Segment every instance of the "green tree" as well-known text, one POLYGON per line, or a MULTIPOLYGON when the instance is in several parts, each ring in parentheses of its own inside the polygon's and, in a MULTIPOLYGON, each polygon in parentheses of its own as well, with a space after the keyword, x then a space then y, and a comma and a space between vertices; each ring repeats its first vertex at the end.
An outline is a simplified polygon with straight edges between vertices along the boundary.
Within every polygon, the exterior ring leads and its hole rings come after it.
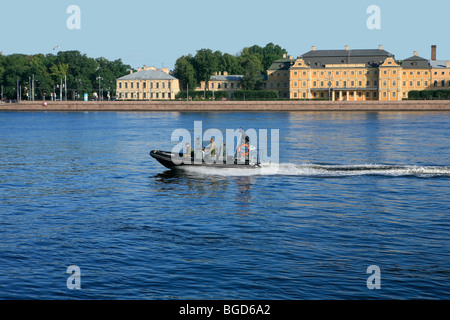
POLYGON ((219 62, 218 56, 212 50, 208 49, 202 49, 197 51, 197 53, 194 58, 194 68, 196 72, 196 76, 197 82, 203 81, 207 84, 211 76, 218 70, 219 62))
POLYGON ((193 58, 191 54, 187 56, 183 56, 177 59, 175 64, 174 73, 175 77, 179 79, 181 83, 181 88, 186 89, 188 85, 192 91, 198 84, 196 79, 196 75, 195 70, 193 64, 193 58))
POLYGON ((263 69, 261 61, 256 54, 251 54, 242 59, 241 63, 243 70, 243 77, 241 81, 242 88, 245 90, 257 90, 261 88, 262 80, 262 73, 263 69))

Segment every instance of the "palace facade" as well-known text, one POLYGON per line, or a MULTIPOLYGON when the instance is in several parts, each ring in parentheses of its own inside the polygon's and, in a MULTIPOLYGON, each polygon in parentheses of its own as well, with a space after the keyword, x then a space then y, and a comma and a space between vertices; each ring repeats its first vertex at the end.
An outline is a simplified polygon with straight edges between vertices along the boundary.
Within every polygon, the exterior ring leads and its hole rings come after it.
MULTIPOLYGON (((381 45, 376 49, 351 49, 347 46, 341 50, 318 50, 313 46, 311 50, 296 58, 285 55, 280 59, 273 62, 263 79, 262 90, 277 90, 281 98, 296 100, 312 100, 317 99, 335 101, 368 101, 372 100, 393 101, 407 99, 410 91, 417 90, 427 90, 450 89, 450 61, 444 60, 437 60, 437 46, 431 46, 431 59, 421 58, 416 50, 411 57, 401 60, 396 59, 395 55, 385 50, 381 45)), ((175 99, 175 95, 180 91, 179 80, 169 74, 168 69, 159 70, 152 67, 144 67, 136 72, 117 79, 117 96, 119 100, 175 99)), ((230 75, 225 71, 213 74, 207 84, 203 82, 194 90, 227 91, 232 99, 234 91, 242 89, 241 82, 243 75, 230 75)))
POLYGON ((175 99, 176 94, 180 91, 179 80, 170 74, 168 68, 159 69, 144 66, 143 68, 139 68, 137 72, 130 71, 130 74, 117 79, 116 87, 117 99, 120 100, 171 100, 175 99))

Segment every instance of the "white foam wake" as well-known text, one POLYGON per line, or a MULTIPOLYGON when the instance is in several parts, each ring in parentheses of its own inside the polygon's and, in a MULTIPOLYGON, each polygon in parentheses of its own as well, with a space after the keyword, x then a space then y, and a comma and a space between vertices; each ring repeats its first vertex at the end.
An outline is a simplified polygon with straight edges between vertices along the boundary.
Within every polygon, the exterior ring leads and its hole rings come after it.
POLYGON ((346 176, 375 175, 394 176, 421 176, 425 177, 438 176, 450 176, 450 166, 428 166, 406 165, 362 164, 364 165, 345 165, 299 164, 287 163, 276 164, 270 163, 263 163, 260 168, 249 169, 235 168, 196 167, 190 166, 183 167, 184 171, 191 174, 206 175, 231 176, 267 176, 271 175, 294 176, 321 176, 325 177, 346 176))

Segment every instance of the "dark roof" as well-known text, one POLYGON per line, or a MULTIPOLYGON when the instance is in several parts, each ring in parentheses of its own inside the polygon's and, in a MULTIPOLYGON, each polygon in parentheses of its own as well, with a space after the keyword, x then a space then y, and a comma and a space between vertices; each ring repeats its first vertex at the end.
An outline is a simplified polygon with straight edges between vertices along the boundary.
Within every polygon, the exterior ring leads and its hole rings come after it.
POLYGON ((413 56, 402 61, 402 68, 405 69, 409 69, 426 68, 430 68, 430 66, 428 62, 428 60, 418 56, 413 56))
POLYGON ((312 68, 322 68, 328 64, 365 64, 366 67, 376 67, 386 60, 389 56, 394 57, 394 55, 384 50, 376 49, 359 49, 355 50, 312 50, 304 54, 300 57, 312 68))
POLYGON ((293 62, 293 60, 289 58, 283 58, 281 59, 275 60, 269 68, 269 70, 288 70, 291 66, 293 62))
POLYGON ((212 81, 240 81, 243 77, 243 75, 213 75, 215 76, 211 76, 210 79, 212 81))

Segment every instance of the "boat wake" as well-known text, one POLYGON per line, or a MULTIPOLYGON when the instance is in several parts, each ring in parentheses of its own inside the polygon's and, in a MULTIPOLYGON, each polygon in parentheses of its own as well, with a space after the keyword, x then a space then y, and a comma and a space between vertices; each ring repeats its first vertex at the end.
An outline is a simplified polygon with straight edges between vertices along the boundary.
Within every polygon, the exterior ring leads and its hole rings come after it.
POLYGON ((311 176, 324 177, 357 176, 371 175, 392 176, 394 177, 399 176, 436 177, 450 177, 450 166, 433 166, 401 165, 372 164, 354 165, 338 165, 316 164, 301 164, 283 163, 279 164, 263 163, 260 168, 250 169, 224 168, 215 168, 186 166, 182 168, 184 172, 191 174, 206 175, 229 176, 268 176, 272 175, 291 176, 303 176, 307 177, 311 176))

